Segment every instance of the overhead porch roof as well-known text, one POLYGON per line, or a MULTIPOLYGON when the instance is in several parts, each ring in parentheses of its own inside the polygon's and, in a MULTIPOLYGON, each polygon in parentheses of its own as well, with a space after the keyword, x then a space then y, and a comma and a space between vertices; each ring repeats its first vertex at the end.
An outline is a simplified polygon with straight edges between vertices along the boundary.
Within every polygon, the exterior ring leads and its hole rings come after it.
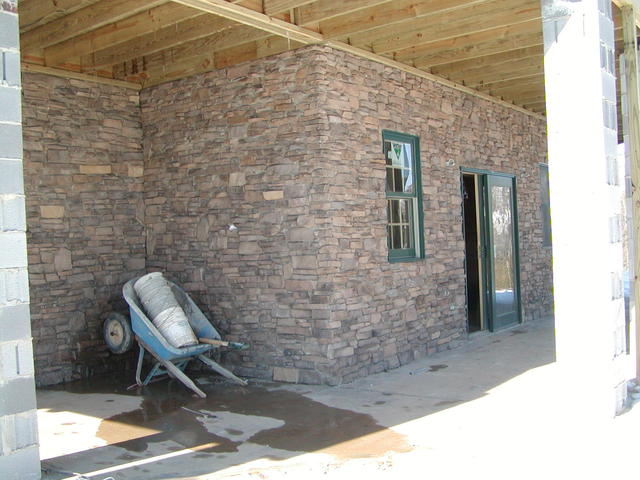
MULTIPOLYGON (((275 54, 309 44, 322 44, 426 77, 472 94, 507 103, 514 108, 533 114, 545 114, 541 0, 175 0, 22 0, 19 5, 23 69, 69 76, 85 76, 134 88, 141 88, 275 54)), ((620 9, 614 8, 618 54, 622 51, 620 9)))

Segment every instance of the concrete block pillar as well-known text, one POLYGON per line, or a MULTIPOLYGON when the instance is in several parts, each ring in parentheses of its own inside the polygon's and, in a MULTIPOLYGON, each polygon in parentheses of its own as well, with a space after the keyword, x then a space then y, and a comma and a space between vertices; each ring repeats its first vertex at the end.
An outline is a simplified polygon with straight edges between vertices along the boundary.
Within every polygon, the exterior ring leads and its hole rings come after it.
POLYGON ((40 478, 33 357, 30 326, 26 239, 25 204, 23 184, 20 63, 17 0, 5 0, 0 3, 0 248, 0 477, 4 480, 28 480, 40 478))
POLYGON ((617 132, 614 39, 614 28, 610 0, 542 0, 548 133, 548 143, 553 241, 553 262, 557 357, 563 380, 574 396, 573 406, 592 416, 611 417, 621 409, 626 393, 624 373, 622 368, 624 324, 621 229, 622 213, 622 191, 617 166, 617 132))

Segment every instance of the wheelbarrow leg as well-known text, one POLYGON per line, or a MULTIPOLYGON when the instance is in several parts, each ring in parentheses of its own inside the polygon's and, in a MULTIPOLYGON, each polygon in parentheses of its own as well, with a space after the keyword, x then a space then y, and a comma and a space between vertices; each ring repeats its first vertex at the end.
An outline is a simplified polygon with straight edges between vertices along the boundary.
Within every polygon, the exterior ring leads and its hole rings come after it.
POLYGON ((168 372, 170 372, 179 380, 186 386, 192 390, 196 393, 202 398, 206 398, 206 394, 200 389, 196 386, 194 382, 175 365, 170 361, 158 359, 168 372))
POLYGON ((245 386, 249 383, 245 380, 241 379, 228 370, 221 366, 216 362, 209 358, 201 354, 197 356, 201 361, 207 365, 215 371, 225 377, 232 380, 241 385, 245 386))
POLYGON ((137 365, 136 372, 136 382, 138 386, 143 386, 143 384, 141 380, 141 373, 144 354, 144 348, 140 343, 139 346, 139 352, 137 365))

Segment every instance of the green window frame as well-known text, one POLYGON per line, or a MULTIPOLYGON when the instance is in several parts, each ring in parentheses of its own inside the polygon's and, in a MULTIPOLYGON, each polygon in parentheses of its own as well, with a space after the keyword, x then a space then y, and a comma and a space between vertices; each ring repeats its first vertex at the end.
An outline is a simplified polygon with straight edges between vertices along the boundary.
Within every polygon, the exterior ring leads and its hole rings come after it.
POLYGON ((388 256, 389 261, 396 262, 413 261, 424 258, 424 235, 419 140, 417 136, 385 130, 382 130, 382 150, 385 161, 385 192, 387 207, 387 234, 388 256))

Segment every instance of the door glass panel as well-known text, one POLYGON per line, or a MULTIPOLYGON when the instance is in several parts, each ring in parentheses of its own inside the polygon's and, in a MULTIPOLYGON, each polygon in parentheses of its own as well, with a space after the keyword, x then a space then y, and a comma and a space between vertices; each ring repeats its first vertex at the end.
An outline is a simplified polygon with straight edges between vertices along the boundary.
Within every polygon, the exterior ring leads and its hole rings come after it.
POLYGON ((514 239, 512 196, 512 187, 503 185, 490 185, 490 203, 491 209, 489 218, 491 223, 492 237, 493 290, 495 323, 498 328, 512 322, 512 317, 517 314, 514 239))

